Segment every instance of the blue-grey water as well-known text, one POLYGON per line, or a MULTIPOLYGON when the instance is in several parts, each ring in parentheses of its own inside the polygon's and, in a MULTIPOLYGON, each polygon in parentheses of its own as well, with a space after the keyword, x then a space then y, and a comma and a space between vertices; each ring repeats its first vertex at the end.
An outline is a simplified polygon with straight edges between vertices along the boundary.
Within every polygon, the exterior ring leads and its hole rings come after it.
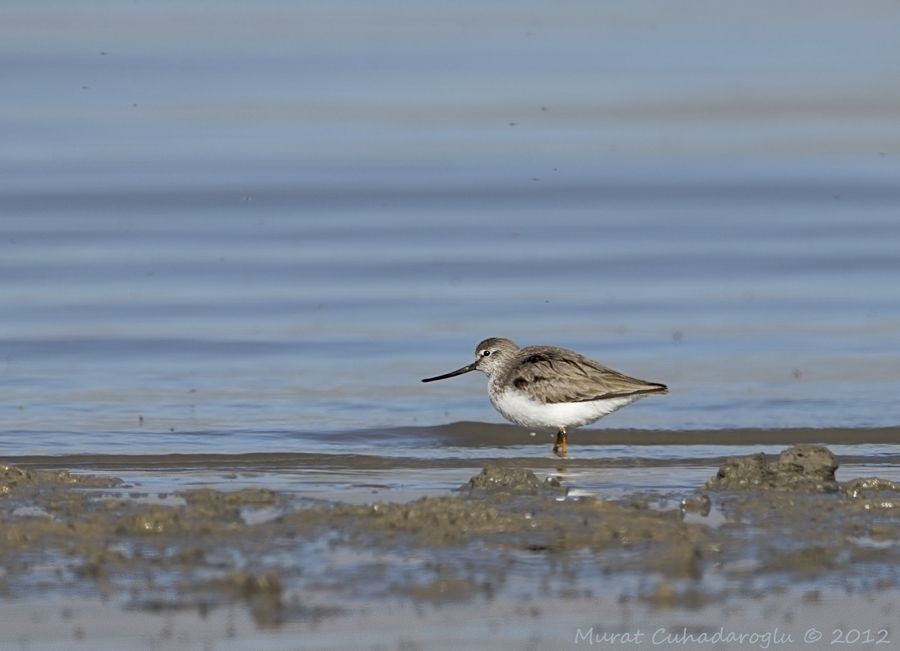
POLYGON ((893 3, 873 3, 864 10, 834 2, 715 7, 647 2, 627 5, 466 3, 285 3, 9 3, 0 30, 0 309, 0 452, 5 456, 114 453, 308 451, 331 445, 388 453, 394 444, 440 457, 427 427, 459 421, 502 422, 486 400, 483 377, 467 376, 429 386, 418 380, 468 363, 475 343, 489 335, 571 347, 630 374, 669 384, 671 393, 616 412, 599 426, 666 430, 892 426, 900 422, 900 58, 893 3))

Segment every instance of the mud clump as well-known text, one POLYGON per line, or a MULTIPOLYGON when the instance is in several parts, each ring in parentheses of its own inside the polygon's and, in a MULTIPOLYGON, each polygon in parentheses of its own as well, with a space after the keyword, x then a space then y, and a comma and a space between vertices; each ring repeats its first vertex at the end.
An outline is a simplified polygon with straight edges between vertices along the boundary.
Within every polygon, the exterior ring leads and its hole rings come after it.
POLYGON ((539 480, 534 473, 526 469, 512 468, 495 465, 489 465, 484 467, 479 474, 471 478, 461 489, 465 490, 492 493, 536 494, 547 485, 539 480))
POLYGON ((119 478, 88 475, 74 475, 68 472, 31 470, 3 464, 0 468, 0 497, 5 497, 22 490, 36 490, 75 486, 86 488, 105 488, 114 487, 122 483, 119 478))
POLYGON ((840 487, 834 476, 838 464, 833 454, 825 447, 805 444, 793 446, 783 451, 776 460, 769 461, 763 453, 740 457, 729 458, 721 466, 717 474, 705 483, 709 490, 761 489, 830 492, 838 491, 840 487))
POLYGON ((797 445, 785 450, 775 459, 769 460, 762 454, 728 459, 706 484, 707 489, 720 492, 714 495, 716 506, 726 520, 720 530, 723 535, 722 558, 726 576, 735 578, 747 574, 738 569, 752 558, 753 576, 767 576, 774 582, 782 581, 785 586, 826 576, 839 577, 842 582, 868 589, 874 582, 883 587, 896 585, 900 580, 900 547, 892 543, 899 539, 900 484, 875 477, 855 479, 841 483, 835 480, 836 461, 833 454, 824 447, 812 445, 797 445))
POLYGON ((885 492, 896 493, 900 497, 900 484, 892 481, 876 477, 869 478, 859 478, 846 482, 843 487, 849 498, 856 498, 885 492))
POLYGON ((841 484, 844 500, 848 509, 864 512, 900 513, 900 484, 892 481, 876 477, 858 478, 841 484))
POLYGON ((875 477, 869 478, 859 478, 846 482, 842 486, 845 498, 864 510, 885 509, 900 509, 900 484, 892 481, 875 477))
POLYGON ((177 510, 165 507, 150 506, 128 516, 122 519, 113 531, 118 535, 145 535, 172 534, 182 532, 185 528, 182 516, 177 510))
POLYGON ((0 496, 5 496, 10 494, 13 490, 22 486, 34 483, 34 478, 33 473, 23 469, 6 465, 0 466, 0 496))

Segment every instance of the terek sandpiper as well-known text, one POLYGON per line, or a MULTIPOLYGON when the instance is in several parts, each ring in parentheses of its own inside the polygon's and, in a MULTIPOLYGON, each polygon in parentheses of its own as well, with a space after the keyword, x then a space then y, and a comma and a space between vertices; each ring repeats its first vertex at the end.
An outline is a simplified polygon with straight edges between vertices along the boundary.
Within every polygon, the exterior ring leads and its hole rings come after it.
POLYGON ((666 385, 642 380, 627 376, 570 350, 551 346, 528 346, 522 349, 506 338, 487 338, 476 346, 474 363, 451 372, 421 380, 427 382, 449 378, 476 370, 484 372, 488 377, 488 392, 491 403, 506 419, 525 427, 558 429, 553 452, 562 458, 566 455, 567 429, 589 424, 610 413, 647 395, 667 392, 666 385))

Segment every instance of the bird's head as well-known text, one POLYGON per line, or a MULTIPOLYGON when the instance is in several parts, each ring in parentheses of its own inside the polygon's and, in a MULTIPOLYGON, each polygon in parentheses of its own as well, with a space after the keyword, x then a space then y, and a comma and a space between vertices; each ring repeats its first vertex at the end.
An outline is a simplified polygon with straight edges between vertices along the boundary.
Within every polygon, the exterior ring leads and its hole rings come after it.
POLYGON ((475 350, 475 361, 461 368, 451 372, 422 380, 424 383, 449 378, 476 370, 484 372, 490 377, 500 369, 518 350, 518 346, 509 339, 501 338, 488 338, 479 343, 475 350))

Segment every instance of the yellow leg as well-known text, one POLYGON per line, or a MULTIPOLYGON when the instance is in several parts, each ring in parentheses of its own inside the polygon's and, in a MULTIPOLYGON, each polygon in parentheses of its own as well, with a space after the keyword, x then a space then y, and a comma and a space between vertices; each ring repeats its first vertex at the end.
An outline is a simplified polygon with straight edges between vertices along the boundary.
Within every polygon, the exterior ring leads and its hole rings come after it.
POLYGON ((561 457, 566 457, 567 441, 567 433, 565 427, 560 427, 558 431, 556 441, 553 448, 553 453, 561 457))

